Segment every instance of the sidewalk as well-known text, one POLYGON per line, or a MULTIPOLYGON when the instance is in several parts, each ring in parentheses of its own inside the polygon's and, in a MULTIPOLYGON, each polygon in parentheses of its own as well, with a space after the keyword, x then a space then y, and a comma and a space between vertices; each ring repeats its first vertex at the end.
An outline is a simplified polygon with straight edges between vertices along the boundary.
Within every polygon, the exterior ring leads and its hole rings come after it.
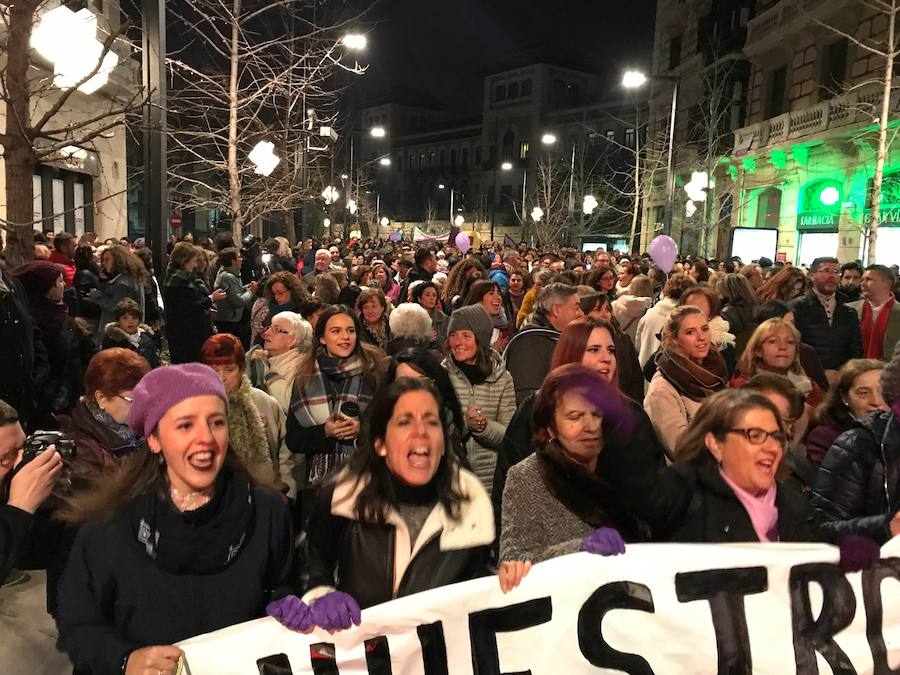
POLYGON ((0 652, 2 659, 0 670, 5 675, 69 675, 72 671, 68 657, 58 651, 55 646, 57 636, 55 622, 46 612, 46 571, 27 571, 28 580, 17 585, 0 588, 0 652))

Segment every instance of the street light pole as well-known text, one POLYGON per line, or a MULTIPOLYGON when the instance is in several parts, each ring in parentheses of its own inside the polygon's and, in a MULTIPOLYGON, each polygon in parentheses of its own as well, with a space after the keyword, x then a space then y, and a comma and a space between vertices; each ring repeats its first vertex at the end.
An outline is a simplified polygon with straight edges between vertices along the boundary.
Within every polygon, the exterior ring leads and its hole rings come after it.
POLYGON ((669 141, 667 163, 667 178, 666 201, 664 221, 664 234, 671 235, 672 227, 675 185, 675 178, 673 162, 674 160, 674 149, 676 114, 679 86, 679 79, 674 79, 673 86, 669 132, 669 141))
POLYGON ((452 228, 454 218, 454 188, 450 187, 449 211, 449 221, 452 228))
POLYGON ((167 191, 167 138, 165 61, 166 29, 165 0, 143 0, 142 6, 143 20, 142 43, 142 83, 148 99, 143 112, 143 126, 144 201, 143 210, 145 232, 152 254, 155 272, 160 280, 165 273, 166 261, 166 236, 169 219, 167 191))

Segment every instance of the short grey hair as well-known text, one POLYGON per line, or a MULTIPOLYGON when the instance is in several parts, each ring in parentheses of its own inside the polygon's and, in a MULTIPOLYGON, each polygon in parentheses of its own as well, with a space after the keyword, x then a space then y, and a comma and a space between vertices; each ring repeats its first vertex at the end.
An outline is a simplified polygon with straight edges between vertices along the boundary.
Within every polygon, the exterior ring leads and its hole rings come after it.
POLYGON ((432 328, 432 320, 427 311, 417 303, 401 303, 391 313, 389 319, 390 330, 393 337, 408 337, 420 339, 425 339, 432 328))
POLYGON ((570 296, 577 295, 577 287, 559 282, 553 282, 542 288, 538 294, 536 301, 536 308, 541 310, 546 314, 550 312, 553 305, 563 304, 570 296))
POLYGON ((296 348, 300 351, 308 351, 312 345, 313 332, 310 323, 299 314, 289 311, 283 311, 273 315, 272 320, 276 318, 283 320, 290 335, 298 340, 296 348))

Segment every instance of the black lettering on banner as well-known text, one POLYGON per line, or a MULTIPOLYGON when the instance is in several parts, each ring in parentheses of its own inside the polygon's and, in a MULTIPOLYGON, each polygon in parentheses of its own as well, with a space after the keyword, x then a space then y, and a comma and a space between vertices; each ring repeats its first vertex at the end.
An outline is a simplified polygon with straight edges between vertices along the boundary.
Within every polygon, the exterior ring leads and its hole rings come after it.
POLYGON ((479 675, 532 675, 530 670, 513 673, 501 673, 496 638, 496 633, 512 632, 549 622, 552 616, 552 602, 550 596, 536 599, 499 608, 493 608, 472 613, 469 617, 470 640, 471 644, 473 672, 479 675))
POLYGON ((391 662, 387 636, 377 636, 364 642, 368 675, 392 675, 391 662))
POLYGON ((309 645, 311 664, 314 675, 340 675, 337 665, 335 655, 335 647, 333 643, 317 643, 309 645))
POLYGON ((718 657, 718 672, 733 675, 752 673, 752 658, 743 596, 765 592, 768 587, 767 569, 762 566, 749 568, 709 570, 686 573, 677 573, 675 579, 676 595, 680 603, 708 599, 716 637, 718 657))
POLYGON ((279 653, 261 658, 257 660, 257 664, 259 675, 294 675, 288 659, 287 655, 283 653, 279 653))
POLYGON ((816 651, 822 655, 835 675, 856 675, 856 671, 845 652, 834 641, 834 636, 850 624, 856 611, 856 600, 851 586, 837 565, 828 563, 810 563, 793 566, 790 571, 789 582, 795 660, 797 675, 815 675, 819 672, 816 660, 816 651), (818 617, 813 619, 808 585, 815 581, 821 588, 823 596, 822 607, 818 617))
POLYGON ((621 581, 606 584, 596 589, 582 606, 578 616, 578 638, 580 650, 589 663, 595 666, 619 670, 632 675, 655 675, 647 661, 640 656, 615 650, 607 643, 602 634, 602 621, 609 610, 620 609, 638 610, 650 613, 655 613, 651 590, 646 585, 632 582, 621 581))
POLYGON ((447 654, 442 622, 438 621, 433 623, 417 626, 417 632, 421 648, 425 675, 448 675, 448 665, 447 654))
POLYGON ((873 659, 874 666, 873 675, 896 675, 900 672, 900 668, 896 669, 891 668, 888 663, 886 647, 883 634, 883 603, 881 593, 881 587, 883 580, 890 578, 900 580, 900 558, 893 557, 880 560, 876 566, 862 572, 862 589, 866 618, 866 633, 873 659))

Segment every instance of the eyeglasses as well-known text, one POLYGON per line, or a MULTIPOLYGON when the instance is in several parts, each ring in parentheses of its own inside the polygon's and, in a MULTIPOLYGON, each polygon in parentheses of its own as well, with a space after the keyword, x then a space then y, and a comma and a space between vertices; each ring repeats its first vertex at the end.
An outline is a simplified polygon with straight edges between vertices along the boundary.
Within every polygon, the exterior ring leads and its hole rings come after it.
POLYGON ((728 430, 728 433, 737 433, 743 436, 753 445, 763 445, 770 437, 783 446, 786 444, 788 437, 784 432, 780 431, 769 432, 760 428, 734 428, 728 430))
POLYGON ((285 335, 289 335, 290 331, 286 329, 277 326, 271 325, 270 326, 268 330, 277 332, 278 333, 285 335))
POLYGON ((122 394, 118 394, 116 395, 119 399, 120 398, 130 404, 133 403, 133 397, 126 396, 122 394))

